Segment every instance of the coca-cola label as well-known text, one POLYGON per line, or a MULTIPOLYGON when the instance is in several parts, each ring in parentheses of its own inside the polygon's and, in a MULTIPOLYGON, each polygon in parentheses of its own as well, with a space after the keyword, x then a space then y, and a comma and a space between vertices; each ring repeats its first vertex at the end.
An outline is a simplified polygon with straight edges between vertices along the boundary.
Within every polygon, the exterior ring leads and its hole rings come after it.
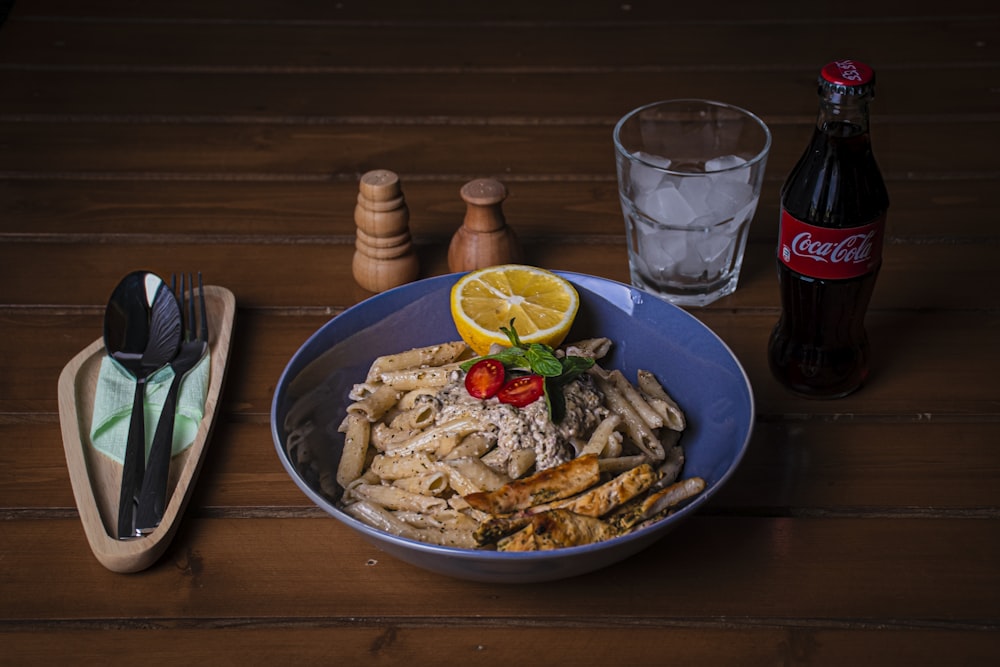
POLYGON ((794 217, 782 208, 780 222, 778 254, 780 260, 791 270, 810 277, 821 279, 848 279, 858 277, 876 269, 881 261, 885 216, 863 226, 850 228, 829 228, 812 225, 794 217))

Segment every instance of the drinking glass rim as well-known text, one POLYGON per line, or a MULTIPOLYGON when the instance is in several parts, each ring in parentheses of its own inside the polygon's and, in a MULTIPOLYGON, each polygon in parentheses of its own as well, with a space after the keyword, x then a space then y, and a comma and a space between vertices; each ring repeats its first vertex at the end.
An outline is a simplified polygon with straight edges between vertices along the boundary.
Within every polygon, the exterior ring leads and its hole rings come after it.
POLYGON ((628 159, 666 174, 682 176, 702 176, 708 174, 718 174, 750 167, 767 158, 772 141, 772 135, 768 126, 759 116, 744 108, 732 104, 714 100, 699 98, 676 98, 656 101, 634 108, 619 119, 615 125, 613 132, 613 140, 616 152, 628 159), (742 164, 715 170, 702 172, 690 172, 673 170, 651 162, 638 155, 627 150, 621 142, 619 135, 624 124, 633 117, 653 107, 678 104, 693 103, 729 109, 752 120, 764 131, 764 145, 753 157, 742 164))

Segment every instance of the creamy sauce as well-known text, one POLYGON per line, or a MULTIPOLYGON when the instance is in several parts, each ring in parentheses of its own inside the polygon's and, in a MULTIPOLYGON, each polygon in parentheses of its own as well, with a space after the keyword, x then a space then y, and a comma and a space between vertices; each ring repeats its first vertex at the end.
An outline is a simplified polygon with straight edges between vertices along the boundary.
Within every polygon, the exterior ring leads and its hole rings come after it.
POLYGON ((566 404, 566 415, 558 425, 550 422, 544 397, 522 408, 499 402, 495 397, 483 400, 470 396, 464 386, 464 372, 455 372, 448 384, 430 399, 439 405, 437 424, 445 423, 460 415, 471 414, 490 427, 484 434, 496 445, 498 452, 493 462, 499 472, 507 473, 511 456, 518 449, 532 449, 535 454, 535 470, 543 470, 573 459, 589 435, 610 412, 603 404, 603 395, 594 385, 589 376, 583 375, 562 388, 566 404))

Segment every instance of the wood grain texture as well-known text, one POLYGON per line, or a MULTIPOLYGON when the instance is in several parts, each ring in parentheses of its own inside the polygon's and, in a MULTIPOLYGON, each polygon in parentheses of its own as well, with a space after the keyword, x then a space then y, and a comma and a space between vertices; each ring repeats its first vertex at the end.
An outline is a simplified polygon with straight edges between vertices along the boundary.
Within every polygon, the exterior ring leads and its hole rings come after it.
POLYGON ((0 664, 105 664, 119 657, 164 663, 289 664, 585 664, 882 665, 993 664, 1000 661, 1000 458, 1000 392, 997 165, 1000 15, 992 1, 959 0, 935 7, 874 0, 851 14, 835 3, 769 2, 676 3, 557 0, 500 3, 249 1, 244 3, 18 0, 0 27, 0 341, 0 522, 0 664), (755 394, 757 421, 743 465, 705 509, 653 547, 612 568, 562 582, 508 587, 449 580, 390 559, 316 508, 289 479, 274 449, 268 415, 278 377, 299 346, 332 317, 369 296, 351 277, 358 178, 372 168, 399 173, 423 277, 448 273, 447 248, 466 211, 458 189, 472 178, 497 178, 509 191, 502 208, 532 264, 629 280, 610 131, 619 117, 639 103, 679 96, 716 98, 748 107, 769 123, 774 141, 738 292, 693 314, 716 332, 743 363, 755 394), (104 303, 120 276, 138 267, 166 273, 199 270, 236 294, 238 326, 212 441, 179 530, 161 559, 132 576, 109 572, 91 555, 74 499, 59 423, 58 378, 68 361, 100 335, 104 303), (839 401, 810 401, 787 394, 769 375, 764 348, 779 308, 774 262, 780 187, 813 130, 816 69, 841 55, 867 60, 879 71, 872 125, 874 147, 891 195, 884 263, 867 322, 874 358, 872 379, 860 392, 839 401))
MULTIPOLYGON (((0 119, 0 139, 8 149, 0 157, 0 174, 17 178, 63 178, 103 180, 218 180, 267 181, 291 178, 326 181, 331 173, 355 179, 371 169, 385 168, 398 172, 405 183, 416 174, 431 174, 438 178, 495 177, 502 181, 506 174, 519 174, 518 179, 613 181, 615 172, 611 133, 618 116, 578 123, 451 124, 441 121, 412 124, 379 118, 368 124, 285 124, 185 122, 140 123, 124 122, 114 124, 92 120, 29 123, 0 119), (453 142, 468 147, 458 153, 443 148, 453 142), (572 161, 567 160, 567 147, 572 147, 572 161)), ((874 127, 880 164, 891 182, 914 172, 917 176, 947 172, 968 178, 995 177, 996 169, 989 143, 1000 134, 989 118, 974 116, 968 119, 916 120, 874 127)), ((774 139, 767 164, 779 175, 791 169, 812 132, 812 115, 800 125, 769 124, 774 139)))
MULTIPOLYGON (((123 276, 140 256, 149 269, 167 275, 176 270, 203 270, 226 274, 243 307, 255 309, 270 307, 343 309, 373 294, 354 284, 351 272, 354 244, 332 243, 281 243, 222 241, 189 236, 166 243, 150 243, 148 238, 64 242, 56 239, 33 243, 7 243, 0 247, 0 280, 11 287, 3 302, 13 306, 92 306, 105 304, 107 284, 100 273, 82 271, 80 249, 86 246, 90 262, 123 276), (63 287, 71 281, 75 290, 68 294, 63 287), (259 279, 263 271, 269 280, 259 279)), ((913 310, 927 309, 994 310, 1000 302, 998 291, 955 289, 955 285, 988 285, 997 248, 991 243, 957 243, 889 245, 883 255, 883 267, 871 306, 877 311, 891 308, 913 310), (953 282, 942 282, 929 267, 947 268, 953 282)), ((577 244, 524 240, 525 261, 558 270, 592 273, 623 282, 628 282, 627 254, 623 234, 602 244, 583 240, 577 244)), ((738 292, 700 312, 709 313, 728 308, 778 308, 777 282, 773 242, 761 241, 748 243, 738 292)), ((447 274, 447 244, 416 244, 421 278, 447 274)))
MULTIPOLYGON (((68 242, 101 241, 167 243, 194 236, 204 243, 227 243, 258 240, 275 244, 352 244, 356 227, 351 214, 358 195, 357 177, 331 175, 318 179, 279 179, 246 183, 234 180, 211 179, 182 181, 139 179, 124 183, 111 179, 52 179, 41 176, 0 181, 0 205, 19 214, 0 227, 0 239, 7 241, 44 241, 57 237, 68 242)), ((618 242, 624 228, 614 180, 505 180, 509 193, 503 209, 509 224, 528 241, 554 243, 618 242)), ((921 243, 990 242, 998 237, 991 215, 993 179, 937 179, 930 174, 891 182, 893 214, 887 222, 891 244, 921 243)), ((458 194, 464 181, 458 178, 412 175, 403 188, 411 215, 411 231, 419 244, 446 243, 462 221, 465 207, 458 194)), ((777 237, 779 174, 768 178, 750 230, 750 239, 770 244, 777 237)))
POLYGON ((141 653, 152 662, 171 662, 179 653, 199 662, 228 665, 253 663, 262 656, 286 655, 292 645, 297 659, 309 664, 329 664, 335 661, 354 664, 403 665, 437 662, 499 666, 563 660, 577 664, 659 664, 665 654, 680 663, 734 664, 752 667, 779 664, 836 665, 871 662, 879 664, 947 664, 958 652, 971 663, 990 664, 999 646, 996 635, 970 630, 931 627, 895 628, 865 626, 827 627, 808 621, 796 626, 778 626, 765 621, 721 619, 717 624, 666 623, 651 621, 638 626, 588 624, 539 628, 529 621, 503 627, 491 622, 463 627, 388 621, 362 626, 311 619, 300 624, 271 626, 235 621, 208 628, 175 627, 171 624, 146 624, 139 628, 97 624, 81 628, 50 627, 6 633, 13 651, 7 655, 19 665, 45 665, 67 660, 77 665, 103 665, 122 652, 141 653), (110 630, 115 630, 117 654, 101 642, 110 630), (53 644, 46 633, 57 630, 62 641, 53 644), (172 639, 169 649, 158 641, 167 631, 172 639))
POLYGON ((0 575, 7 597, 5 616, 11 620, 76 621, 117 618, 156 622, 188 617, 196 622, 227 618, 273 622, 294 618, 387 619, 427 621, 436 618, 449 625, 485 615, 469 613, 476 602, 497 623, 515 623, 530 618, 549 624, 611 618, 627 625, 641 625, 644 618, 672 621, 731 618, 786 619, 827 619, 831 623, 846 623, 866 617, 906 624, 965 626, 986 623, 1000 612, 995 592, 1000 576, 993 563, 1000 554, 998 544, 982 539, 989 520, 809 518, 697 516, 640 554, 604 571, 544 584, 518 585, 477 584, 429 573, 388 557, 330 518, 196 519, 185 522, 162 560, 143 572, 124 577, 106 570, 86 552, 86 542, 76 519, 12 522, 0 537, 9 567, 0 575), (432 609, 423 595, 404 594, 421 589, 435 593, 432 609), (960 558, 964 567, 945 569, 934 565, 960 558), (971 550, 979 554, 975 562, 962 556, 971 550), (616 593, 594 596, 594 587, 616 593), (49 585, 40 590, 36 583, 43 576, 49 585), (935 584, 928 585, 928 570, 933 569, 935 584))

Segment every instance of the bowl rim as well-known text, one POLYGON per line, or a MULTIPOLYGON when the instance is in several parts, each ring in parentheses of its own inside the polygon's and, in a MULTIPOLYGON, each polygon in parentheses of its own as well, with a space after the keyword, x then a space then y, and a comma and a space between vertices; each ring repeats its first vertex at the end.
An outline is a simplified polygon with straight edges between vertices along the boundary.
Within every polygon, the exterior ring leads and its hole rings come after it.
POLYGON ((744 390, 747 409, 746 432, 727 468, 719 478, 688 503, 670 515, 629 533, 596 543, 544 551, 522 552, 503 552, 487 549, 471 549, 433 544, 396 535, 371 526, 353 517, 339 508, 327 497, 319 493, 303 479, 289 458, 282 436, 283 426, 277 418, 288 386, 316 356, 304 361, 304 357, 324 331, 340 318, 350 319, 363 309, 370 308, 373 302, 392 301, 416 291, 411 299, 424 297, 451 285, 468 272, 450 273, 418 280, 381 292, 351 306, 322 325, 303 342, 289 360, 278 379, 271 403, 270 418, 273 443, 283 466, 298 488, 323 511, 375 542, 387 542, 395 547, 454 560, 514 562, 543 562, 578 555, 600 552, 611 548, 649 541, 701 508, 728 482, 744 458, 754 431, 756 412, 754 392, 745 369, 731 348, 710 328, 686 310, 633 286, 610 279, 571 271, 551 270, 556 274, 602 298, 608 297, 593 288, 598 286, 623 289, 632 300, 653 299, 709 336, 722 349, 742 380, 739 387, 744 390))

